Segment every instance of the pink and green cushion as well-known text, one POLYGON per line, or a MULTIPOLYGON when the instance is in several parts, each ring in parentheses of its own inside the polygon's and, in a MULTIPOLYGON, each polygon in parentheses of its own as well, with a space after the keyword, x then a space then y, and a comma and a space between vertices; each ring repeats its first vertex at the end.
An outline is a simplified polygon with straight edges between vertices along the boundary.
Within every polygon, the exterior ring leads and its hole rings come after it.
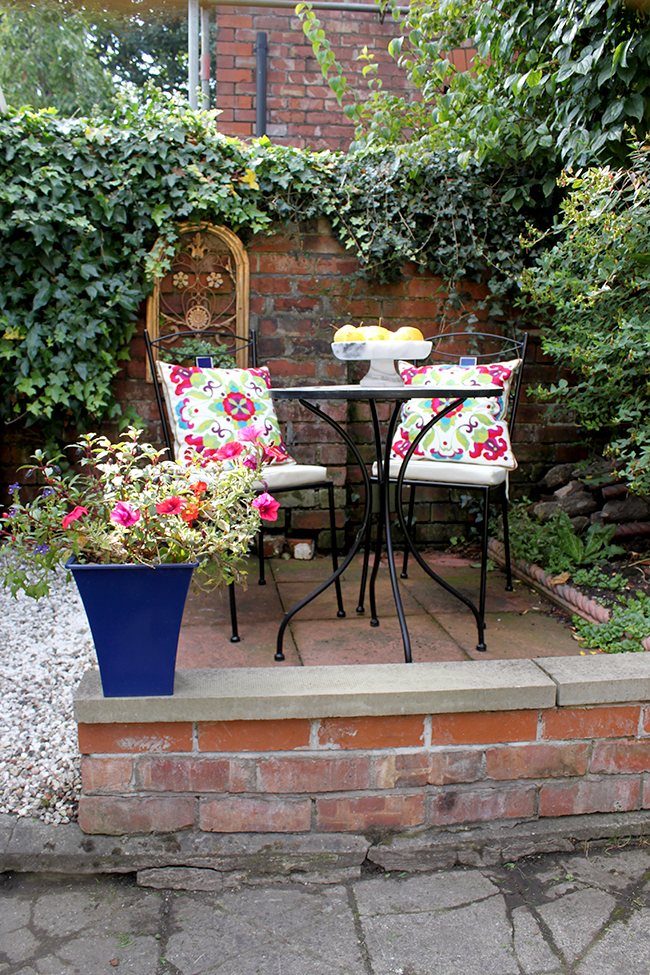
POLYGON ((175 455, 178 460, 187 459, 195 450, 208 460, 217 449, 236 440, 238 431, 253 424, 261 428, 260 439, 267 453, 267 462, 270 467, 295 464, 284 445, 270 392, 271 385, 269 370, 265 367, 246 369, 205 369, 197 367, 183 367, 158 361, 158 369, 173 433, 175 455))
MULTIPOLYGON (((521 359, 467 367, 456 365, 437 364, 418 367, 406 362, 399 362, 399 372, 406 385, 434 387, 468 387, 503 386, 503 394, 496 397, 470 399, 434 425, 418 446, 409 467, 422 461, 449 464, 492 466, 512 471, 518 466, 512 450, 506 417, 509 393, 512 381, 521 364, 521 359)), ((433 391, 431 399, 411 399, 404 404, 392 448, 392 459, 403 459, 420 431, 432 417, 449 403, 448 399, 436 397, 433 391)))

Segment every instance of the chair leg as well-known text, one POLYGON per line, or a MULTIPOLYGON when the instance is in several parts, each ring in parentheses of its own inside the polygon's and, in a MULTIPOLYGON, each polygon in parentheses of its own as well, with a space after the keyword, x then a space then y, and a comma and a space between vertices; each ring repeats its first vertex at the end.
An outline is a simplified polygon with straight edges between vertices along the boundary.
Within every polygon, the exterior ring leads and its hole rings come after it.
POLYGON ((371 538, 372 516, 371 514, 367 525, 364 542, 364 549, 362 569, 358 605, 356 611, 359 614, 364 614, 365 610, 364 606, 370 556, 371 546, 371 538))
MULTIPOLYGON (((485 611, 486 597, 487 575, 487 553, 489 521, 489 488, 485 488, 483 498, 483 524, 482 547, 480 578, 479 609, 479 615, 484 629, 485 624, 485 611)), ((477 645, 477 650, 482 651, 486 651, 486 646, 482 634, 477 645)))
POLYGON ((236 602, 235 589, 235 584, 231 583, 228 587, 229 593, 229 598, 232 634, 230 640, 231 643, 236 643, 240 642, 240 637, 238 633, 236 602))
MULTIPOLYGON (((334 488, 331 482, 328 485, 329 516, 330 524, 331 546, 332 569, 334 574, 338 568, 338 555, 336 537, 336 524, 334 504, 334 488)), ((338 607, 337 617, 344 618, 346 614, 343 605, 340 577, 335 580, 335 588, 338 607)))
POLYGON ((375 551, 374 556, 373 569, 370 577, 369 592, 371 615, 370 625, 377 628, 380 624, 377 614, 375 590, 376 581, 380 565, 383 539, 383 512, 380 511, 377 521, 376 534, 377 532, 375 551))
POLYGON ((266 584, 265 575, 264 544, 264 536, 263 527, 261 527, 258 536, 258 556, 259 570, 258 585, 262 586, 266 584))
MULTIPOLYGON (((407 528, 410 536, 413 521, 415 494, 415 484, 411 484, 410 488, 409 503, 407 519, 407 528)), ((401 574, 401 578, 406 579, 408 578, 407 570, 410 551, 408 545, 405 543, 403 565, 401 574)))
POLYGON ((511 555, 509 534, 508 511, 508 501, 506 487, 506 481, 501 485, 501 499, 504 542, 504 549, 506 568, 506 591, 513 592, 511 561, 511 555))

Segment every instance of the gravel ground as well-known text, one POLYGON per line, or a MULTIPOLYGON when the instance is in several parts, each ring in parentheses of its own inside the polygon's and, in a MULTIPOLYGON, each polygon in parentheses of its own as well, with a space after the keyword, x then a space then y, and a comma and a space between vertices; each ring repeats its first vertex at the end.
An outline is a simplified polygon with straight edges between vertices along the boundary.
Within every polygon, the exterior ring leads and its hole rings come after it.
POLYGON ((0 586, 0 812, 35 817, 54 824, 75 820, 80 783, 76 725, 73 718, 72 694, 86 669, 96 661, 92 640, 83 608, 74 581, 66 582, 64 571, 53 582, 50 596, 36 601, 21 594, 16 599, 0 586))

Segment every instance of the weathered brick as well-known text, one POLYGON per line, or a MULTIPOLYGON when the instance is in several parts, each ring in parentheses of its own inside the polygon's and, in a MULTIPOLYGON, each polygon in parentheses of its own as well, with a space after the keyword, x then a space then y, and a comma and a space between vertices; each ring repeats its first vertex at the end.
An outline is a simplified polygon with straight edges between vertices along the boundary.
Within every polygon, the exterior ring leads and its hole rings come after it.
POLYGON ((225 758, 196 758, 187 756, 158 756, 154 757, 144 756, 136 760, 136 778, 137 788, 146 791, 191 792, 195 793, 214 792, 241 792, 250 790, 253 780, 253 771, 252 766, 225 758))
POLYGON ((285 832, 304 832, 309 830, 311 815, 311 800, 307 798, 301 799, 289 799, 229 797, 216 799, 203 799, 200 803, 199 825, 202 830, 214 832, 285 832))
POLYGON ((494 780, 548 778, 583 775, 587 772, 590 745, 586 744, 553 744, 539 743, 520 745, 514 743, 498 748, 490 748, 486 750, 486 776, 494 780))
POLYGON ((104 758, 100 757, 83 755, 81 762, 82 789, 84 793, 121 793, 129 790, 133 768, 133 760, 129 758, 117 757, 104 758))
POLYGON ((376 787, 385 789, 400 788, 411 788, 428 784, 439 785, 462 782, 471 782, 483 778, 483 752, 479 749, 472 750, 437 750, 433 752, 422 751, 413 753, 389 754, 373 759, 373 773, 376 787))
POLYGON ((169 752, 190 751, 192 747, 192 725, 188 722, 170 722, 142 723, 78 724, 79 749, 84 754, 129 752, 169 752))
POLYGON ((365 830, 372 827, 401 829, 424 824, 425 801, 423 795, 384 795, 353 797, 341 797, 316 800, 316 825, 319 830, 344 832, 365 830))
POLYGON ((287 751, 308 746, 310 738, 310 721, 306 719, 275 719, 270 720, 241 720, 198 723, 198 742, 200 751, 221 752, 235 752, 252 751, 256 752, 287 751))
POLYGON ((450 787, 434 791, 431 795, 431 805, 430 822, 432 826, 530 817, 534 815, 536 790, 534 786, 523 786, 519 784, 509 787, 504 787, 455 789, 450 787))
POLYGON ((621 706, 572 708, 557 708, 543 712, 541 736, 544 739, 581 739, 630 737, 636 734, 639 724, 640 706, 621 706))
POLYGON ((82 832, 93 834, 120 835, 128 833, 163 833, 191 827, 194 821, 194 800, 186 797, 146 797, 136 796, 124 798, 104 796, 81 796, 79 806, 78 821, 82 832))
POLYGON ((313 793, 334 792, 367 789, 369 785, 370 771, 368 758, 344 756, 333 758, 306 756, 286 756, 257 761, 257 787, 259 791, 270 793, 313 793))
POLYGON ((320 721, 317 732, 317 739, 320 746, 328 748, 357 749, 369 749, 411 747, 422 746, 424 738, 424 717, 415 715, 393 715, 389 716, 368 716, 345 718, 325 718, 320 721))
POLYGON ((633 773, 650 771, 650 739, 637 740, 633 739, 618 741, 602 741, 594 743, 590 771, 596 773, 600 772, 611 773, 633 773))
POLYGON ((517 741, 532 741, 536 740, 538 711, 508 711, 504 712, 479 712, 432 715, 432 744, 484 744, 517 741))
POLYGON ((548 782, 541 786, 539 796, 539 815, 545 817, 583 815, 600 812, 615 812, 626 811, 638 808, 640 795, 640 777, 608 777, 601 779, 586 779, 570 782, 548 782))

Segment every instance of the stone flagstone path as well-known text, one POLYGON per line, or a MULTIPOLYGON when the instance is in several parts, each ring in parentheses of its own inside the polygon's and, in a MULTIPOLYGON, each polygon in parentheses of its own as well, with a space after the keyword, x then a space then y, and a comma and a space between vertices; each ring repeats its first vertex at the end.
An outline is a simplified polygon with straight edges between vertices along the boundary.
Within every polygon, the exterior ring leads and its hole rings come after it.
POLYGON ((646 846, 573 855, 538 856, 501 868, 463 869, 421 874, 369 873, 364 879, 331 885, 270 884, 201 892, 137 887, 134 876, 48 879, 33 875, 7 874, 0 881, 0 974, 5 975, 94 975, 115 970, 123 975, 615 975, 647 975, 650 970, 650 855, 646 846))

